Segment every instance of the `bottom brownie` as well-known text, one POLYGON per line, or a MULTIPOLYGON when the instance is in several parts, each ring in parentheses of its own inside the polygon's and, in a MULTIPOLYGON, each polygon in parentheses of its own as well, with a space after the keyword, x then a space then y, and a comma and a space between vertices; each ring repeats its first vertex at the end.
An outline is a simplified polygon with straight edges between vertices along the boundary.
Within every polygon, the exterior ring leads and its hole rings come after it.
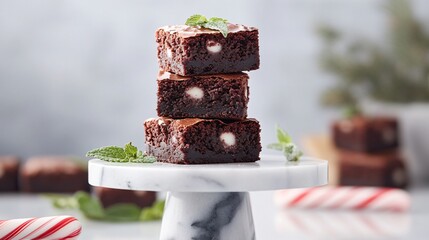
POLYGON ((7 156, 0 156, 0 192, 11 192, 18 191, 18 175, 20 163, 19 159, 17 157, 7 156))
POLYGON ((261 150, 260 137, 260 126, 258 121, 254 119, 249 119, 238 121, 225 121, 214 119, 201 119, 195 118, 181 119, 161 118, 151 119, 144 122, 147 148, 147 153, 152 156, 156 157, 157 161, 164 162, 182 164, 199 164, 222 163, 245 162, 254 162, 259 160, 259 154, 261 150))
POLYGON ((402 158, 399 153, 395 151, 385 153, 371 154, 341 151, 339 153, 339 168, 340 176, 339 183, 340 185, 363 186, 373 186, 388 187, 405 188, 408 184, 408 176, 405 165, 402 158))
POLYGON ((71 193, 82 190, 83 191, 89 191, 88 176, 87 170, 86 170, 84 165, 79 163, 71 158, 63 157, 37 157, 33 158, 30 158, 23 166, 20 173, 20 181, 23 192, 42 192, 67 193, 71 193))
POLYGON ((148 207, 152 205, 156 200, 156 192, 148 191, 139 191, 127 190, 115 189, 100 187, 94 187, 93 190, 94 194, 97 196, 104 207, 108 207, 115 204, 124 203, 130 203, 135 204, 142 208, 148 207))

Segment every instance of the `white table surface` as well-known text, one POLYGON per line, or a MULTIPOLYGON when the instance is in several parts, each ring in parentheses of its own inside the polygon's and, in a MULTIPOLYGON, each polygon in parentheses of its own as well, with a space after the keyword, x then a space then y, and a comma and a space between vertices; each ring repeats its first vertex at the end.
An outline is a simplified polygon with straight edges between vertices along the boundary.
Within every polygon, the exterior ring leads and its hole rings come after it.
MULTIPOLYGON (((253 211, 257 236, 257 240, 280 239, 428 239, 429 233, 429 189, 417 189, 411 191, 412 197, 412 208, 410 213, 389 215, 378 213, 335 212, 309 211, 286 211, 278 209, 273 203, 273 191, 251 193, 253 211), (301 228, 296 226, 301 224, 301 228)), ((85 219, 78 211, 59 211, 51 207, 49 200, 37 195, 7 194, 0 194, 0 219, 4 219, 69 214, 77 217, 83 223, 83 229, 80 239, 98 240, 96 239, 113 240, 125 239, 132 240, 158 240, 161 222, 137 223, 112 223, 98 222, 85 219)))

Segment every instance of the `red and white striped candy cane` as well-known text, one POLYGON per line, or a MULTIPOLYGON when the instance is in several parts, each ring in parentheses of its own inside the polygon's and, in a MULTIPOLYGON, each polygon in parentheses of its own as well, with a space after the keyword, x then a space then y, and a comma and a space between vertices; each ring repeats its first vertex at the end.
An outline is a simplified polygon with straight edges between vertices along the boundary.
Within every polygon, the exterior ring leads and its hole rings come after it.
POLYGON ((411 218, 409 214, 405 212, 353 211, 308 211, 305 209, 284 209, 277 213, 275 224, 278 231, 290 234, 293 233, 312 236, 310 239, 395 239, 403 237, 410 230, 411 224, 411 218))
POLYGON ((82 228, 80 222, 76 218, 69 216, 52 216, 54 217, 30 218, 22 219, 4 220, 0 220, 0 240, 34 239, 55 240, 72 239, 76 239, 80 234, 82 228))
POLYGON ((282 207, 311 208, 340 209, 365 210, 403 211, 409 210, 410 205, 410 199, 409 194, 405 191, 400 189, 388 188, 366 187, 341 187, 325 186, 323 187, 319 187, 300 189, 287 189, 277 191, 274 198, 276 205, 282 207))

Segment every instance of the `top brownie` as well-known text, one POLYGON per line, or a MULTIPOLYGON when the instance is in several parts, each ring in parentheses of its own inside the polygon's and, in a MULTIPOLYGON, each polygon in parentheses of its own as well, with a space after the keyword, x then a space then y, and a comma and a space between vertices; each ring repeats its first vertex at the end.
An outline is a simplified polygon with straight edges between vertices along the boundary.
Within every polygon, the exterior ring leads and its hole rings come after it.
POLYGON ((228 34, 226 38, 218 31, 204 28, 183 25, 167 26, 159 28, 156 32, 156 40, 158 44, 158 57, 160 68, 167 71, 184 76, 223 73, 231 73, 258 69, 260 64, 258 34, 258 29, 253 27, 248 27, 243 25, 228 23, 228 34))

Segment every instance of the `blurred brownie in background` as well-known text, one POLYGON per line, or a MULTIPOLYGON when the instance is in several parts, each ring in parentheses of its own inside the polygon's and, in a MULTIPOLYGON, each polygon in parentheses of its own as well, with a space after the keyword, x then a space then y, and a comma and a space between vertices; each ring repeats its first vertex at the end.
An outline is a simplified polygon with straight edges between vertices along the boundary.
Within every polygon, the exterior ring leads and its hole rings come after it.
POLYGON ((99 199, 104 207, 108 207, 115 204, 122 203, 130 203, 135 204, 142 208, 151 206, 156 200, 156 192, 146 191, 137 191, 127 190, 115 189, 100 187, 93 187, 93 192, 99 199))
POLYGON ((20 181, 22 192, 30 192, 63 193, 71 193, 82 190, 83 191, 89 191, 88 176, 86 166, 80 163, 75 158, 56 156, 49 156, 45 157, 34 157, 29 159, 23 165, 20 172, 20 181))
POLYGON ((20 161, 18 157, 10 156, 0 156, 0 192, 13 192, 18 191, 18 174, 20 165, 20 161))
POLYGON ((390 150, 393 150, 399 147, 399 132, 397 119, 389 117, 369 117, 359 116, 350 119, 346 119, 334 122, 332 129, 333 139, 336 146, 340 149, 371 153, 390 150))
POLYGON ((359 153, 350 151, 338 151, 339 169, 339 185, 358 186, 375 186, 384 187, 405 188, 409 182, 409 177, 402 157, 397 151, 393 151, 384 153, 372 154, 359 153))

